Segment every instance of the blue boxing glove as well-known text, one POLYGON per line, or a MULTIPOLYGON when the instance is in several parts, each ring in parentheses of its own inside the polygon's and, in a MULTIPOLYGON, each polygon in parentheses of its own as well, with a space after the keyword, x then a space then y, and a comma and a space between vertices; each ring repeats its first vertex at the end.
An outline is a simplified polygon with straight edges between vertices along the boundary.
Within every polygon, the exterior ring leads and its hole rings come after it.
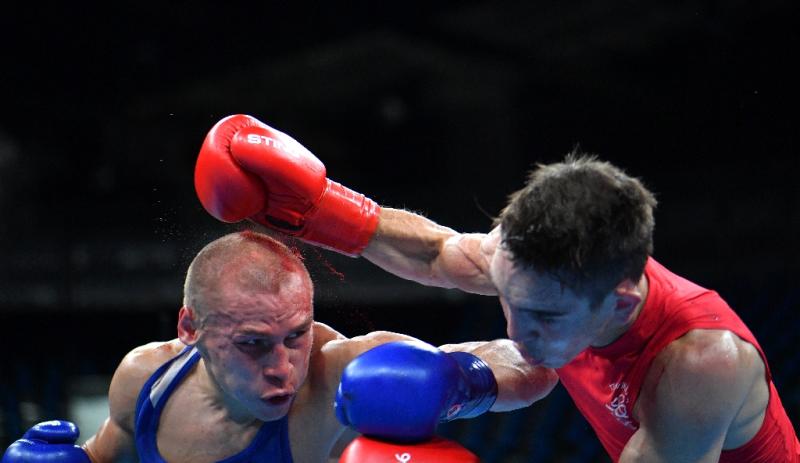
POLYGON ((22 438, 11 444, 6 451, 0 463, 92 463, 82 448, 74 444, 80 434, 77 426, 69 421, 54 420, 36 424, 25 433, 22 438))
POLYGON ((472 418, 490 409, 497 397, 497 383, 489 366, 479 358, 471 354, 462 352, 446 353, 428 344, 417 341, 399 341, 380 345, 363 353, 351 361, 343 371, 335 401, 335 412, 339 421, 363 434, 403 442, 421 441, 433 437, 438 422, 461 418, 472 418))

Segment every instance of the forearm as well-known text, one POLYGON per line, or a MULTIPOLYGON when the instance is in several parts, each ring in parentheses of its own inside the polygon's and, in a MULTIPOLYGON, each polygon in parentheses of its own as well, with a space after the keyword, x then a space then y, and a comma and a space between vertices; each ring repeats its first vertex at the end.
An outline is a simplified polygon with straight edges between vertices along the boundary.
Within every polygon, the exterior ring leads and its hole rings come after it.
POLYGON ((557 375, 554 370, 530 365, 524 358, 514 342, 506 339, 502 339, 489 342, 472 342, 439 346, 443 351, 450 352, 460 351, 470 353, 480 358, 490 366, 498 385, 498 394, 497 399, 490 410, 496 412, 508 411, 526 407, 546 396, 554 388, 558 381, 557 375))
POLYGON ((382 208, 377 230, 362 256, 387 271, 403 278, 434 286, 447 287, 453 286, 442 275, 438 274, 436 262, 440 258, 442 249, 447 239, 457 234, 454 230, 441 226, 422 216, 403 210, 387 208, 382 208))
POLYGON ((382 208, 379 224, 376 232, 362 256, 387 271, 401 277, 427 285, 448 288, 457 288, 467 292, 486 295, 495 295, 496 291, 488 275, 490 259, 493 249, 488 249, 484 242, 485 234, 464 234, 442 226, 422 216, 404 210, 382 208))
POLYGON ((123 458, 130 459, 136 456, 134 445, 134 441, 132 433, 125 430, 108 418, 101 426, 96 434, 86 441, 83 448, 93 463, 110 463, 118 461, 123 458))

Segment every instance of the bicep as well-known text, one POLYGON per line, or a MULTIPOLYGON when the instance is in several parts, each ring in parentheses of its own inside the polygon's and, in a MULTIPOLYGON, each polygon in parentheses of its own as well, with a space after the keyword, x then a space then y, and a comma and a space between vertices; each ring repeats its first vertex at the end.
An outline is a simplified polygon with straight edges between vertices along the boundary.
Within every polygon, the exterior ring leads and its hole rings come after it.
POLYGON ((621 463, 714 463, 718 462, 725 434, 715 427, 699 428, 684 422, 678 424, 674 423, 658 423, 640 424, 640 428, 633 435, 624 448, 619 461, 621 463))
POLYGON ((101 426, 95 435, 86 442, 85 448, 94 462, 111 462, 118 461, 126 456, 135 455, 134 426, 136 404, 139 392, 156 367, 172 356, 172 352, 169 343, 154 343, 133 349, 120 363, 112 378, 108 396, 109 406, 109 416, 101 426))
POLYGON ((97 433, 86 442, 84 449, 94 463, 113 462, 118 461, 125 456, 131 456, 135 454, 134 437, 132 432, 109 417, 101 426, 97 433))
POLYGON ((747 392, 753 381, 749 360, 742 355, 737 346, 723 335, 712 333, 700 333, 675 342, 662 352, 653 364, 638 399, 636 408, 640 421, 640 427, 627 444, 620 459, 622 463, 645 462, 718 462, 729 427, 746 398, 747 392))
POLYGON ((109 392, 109 416, 100 427, 95 435, 86 442, 85 449, 90 456, 93 462, 111 462, 118 461, 123 455, 130 455, 134 453, 134 431, 135 397, 131 387, 125 380, 130 373, 125 359, 114 375, 109 392))
POLYGON ((329 340, 319 347, 320 358, 316 361, 315 373, 322 373, 316 377, 322 378, 324 390, 334 391, 338 386, 342 373, 351 360, 359 355, 379 345, 395 341, 419 341, 414 337, 387 331, 376 331, 364 335, 348 338, 342 336, 329 340))

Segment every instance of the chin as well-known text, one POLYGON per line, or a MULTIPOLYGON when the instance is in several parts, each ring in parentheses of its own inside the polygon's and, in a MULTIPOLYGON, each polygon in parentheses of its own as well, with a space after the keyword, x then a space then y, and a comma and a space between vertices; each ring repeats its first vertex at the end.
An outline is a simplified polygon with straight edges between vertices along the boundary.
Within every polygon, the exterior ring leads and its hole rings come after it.
POLYGON ((566 363, 567 362, 554 362, 546 361, 542 363, 538 366, 545 368, 556 369, 563 367, 566 363))
POLYGON ((284 407, 272 407, 268 409, 263 409, 259 410, 259 413, 256 413, 256 418, 260 420, 265 422, 274 421, 281 419, 288 414, 289 410, 288 406, 284 407))
POLYGON ((537 366, 554 369, 560 368, 566 365, 571 360, 566 360, 562 357, 548 357, 543 359, 539 362, 537 366))

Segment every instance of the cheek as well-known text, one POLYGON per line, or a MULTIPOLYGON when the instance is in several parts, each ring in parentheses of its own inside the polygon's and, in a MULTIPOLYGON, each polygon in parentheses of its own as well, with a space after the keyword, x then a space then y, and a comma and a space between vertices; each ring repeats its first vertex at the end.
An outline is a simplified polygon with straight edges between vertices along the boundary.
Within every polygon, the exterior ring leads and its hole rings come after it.
POLYGON ((213 358, 215 367, 215 376, 223 383, 231 387, 237 388, 243 385, 250 385, 255 384, 254 380, 259 374, 259 369, 257 364, 248 358, 245 354, 238 351, 234 348, 218 350, 213 358))
POLYGON ((550 346, 555 350, 569 350, 574 346, 584 344, 586 337, 586 327, 580 321, 563 320, 553 323, 542 323, 537 326, 543 343, 550 346))
POLYGON ((594 338, 596 328, 593 324, 593 320, 582 319, 584 320, 577 320, 565 323, 559 334, 561 338, 561 348, 566 352, 568 351, 575 355, 589 346, 594 338))
POLYGON ((529 324, 524 323, 523 319, 504 309, 505 318, 506 320, 507 334, 511 339, 519 340, 527 335, 525 334, 531 331, 529 324))
POLYGON ((292 350, 290 356, 290 362, 292 365, 294 377, 300 382, 304 380, 307 374, 310 360, 311 345, 310 342, 306 345, 292 350))

